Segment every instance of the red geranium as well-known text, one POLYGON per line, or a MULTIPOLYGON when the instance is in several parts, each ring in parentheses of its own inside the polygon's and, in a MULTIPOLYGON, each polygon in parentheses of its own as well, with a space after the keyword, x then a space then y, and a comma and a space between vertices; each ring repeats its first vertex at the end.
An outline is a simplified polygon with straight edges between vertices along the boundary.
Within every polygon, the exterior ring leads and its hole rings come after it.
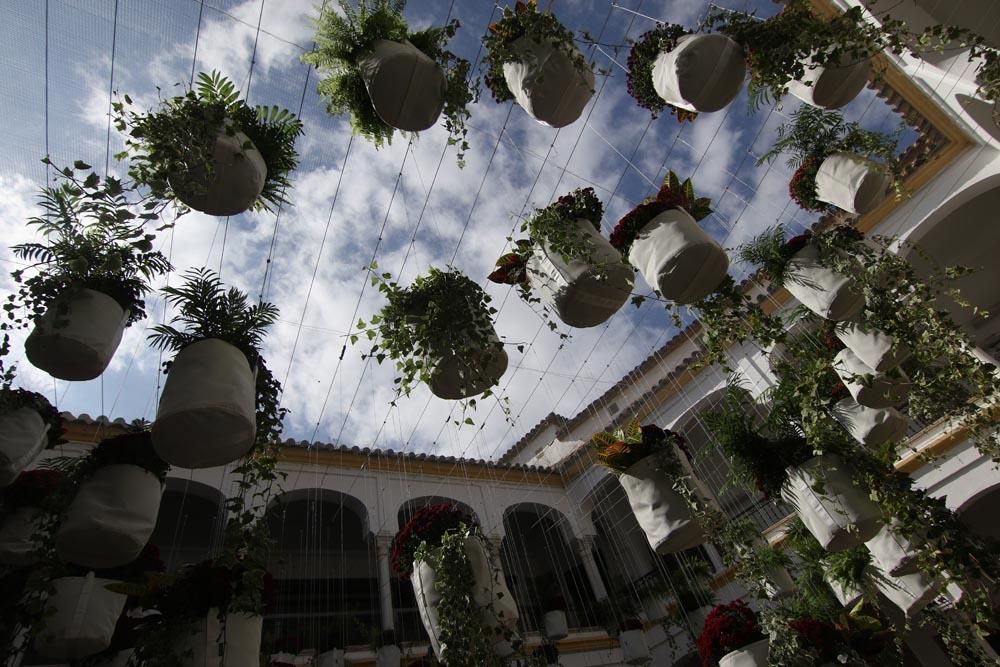
POLYGON ((701 633, 697 641, 698 652, 702 659, 702 667, 712 667, 718 664, 719 659, 729 653, 740 649, 764 638, 756 613, 741 600, 736 600, 730 603, 716 606, 707 616, 701 633))
POLYGON ((825 622, 810 618, 799 618, 788 623, 802 643, 815 650, 821 660, 829 660, 834 659, 840 650, 842 643, 842 639, 835 626, 831 623, 825 622))
POLYGON ((793 175, 789 185, 789 195, 801 208, 808 211, 821 212, 827 209, 828 205, 818 199, 816 189, 816 179, 821 161, 817 159, 806 159, 793 175))
POLYGON ((422 542, 437 543, 449 531, 457 530, 461 524, 468 526, 474 525, 472 518, 452 504, 443 503, 423 507, 417 511, 395 537, 392 544, 391 563, 394 571, 406 580, 412 572, 415 552, 422 542))
POLYGON ((712 212, 710 199, 695 197, 694 189, 690 179, 681 182, 674 172, 669 171, 655 197, 649 198, 625 215, 615 227, 610 236, 610 243, 626 258, 637 235, 650 221, 662 212, 673 209, 684 209, 696 220, 701 220, 712 212))

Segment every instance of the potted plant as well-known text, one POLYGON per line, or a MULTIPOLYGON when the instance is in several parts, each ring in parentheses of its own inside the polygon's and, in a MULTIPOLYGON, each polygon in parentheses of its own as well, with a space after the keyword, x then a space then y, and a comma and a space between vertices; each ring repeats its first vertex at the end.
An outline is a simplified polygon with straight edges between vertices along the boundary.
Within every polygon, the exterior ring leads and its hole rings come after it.
POLYGON ((588 444, 600 464, 610 468, 617 476, 629 499, 630 505, 652 548, 659 554, 675 553, 694 547, 703 541, 702 530, 692 516, 684 497, 675 489, 675 485, 684 483, 684 475, 679 472, 680 465, 676 449, 683 446, 682 436, 654 425, 640 426, 638 421, 632 420, 614 431, 594 434, 588 444))
POLYGON ((65 475, 59 470, 37 469, 20 473, 12 484, 0 490, 0 564, 10 566, 21 566, 33 564, 38 558, 34 536, 41 528, 39 521, 46 499, 53 495, 64 481, 65 475))
POLYGON ((832 404, 830 408, 832 417, 843 426, 855 440, 864 445, 877 446, 889 442, 896 442, 905 437, 909 424, 908 420, 893 407, 873 408, 862 405, 853 398, 844 382, 836 382, 831 389, 832 404))
POLYGON ((109 590, 107 586, 118 581, 97 576, 93 570, 81 576, 67 576, 57 578, 51 582, 42 628, 35 635, 33 645, 36 652, 43 657, 64 660, 73 660, 100 653, 109 647, 118 620, 126 604, 126 595, 109 590))
POLYGON ((390 142, 396 131, 418 132, 433 127, 443 110, 451 143, 459 145, 459 165, 467 148, 465 123, 470 114, 468 106, 478 98, 478 88, 469 84, 470 63, 444 48, 460 26, 459 20, 452 20, 446 25, 411 33, 402 14, 406 0, 358 0, 354 3, 340 0, 341 13, 322 9, 316 23, 315 49, 303 56, 304 61, 317 67, 325 74, 317 89, 327 103, 327 110, 333 115, 350 114, 352 130, 380 146, 390 142))
POLYGON ((487 70, 484 81, 498 104, 514 99, 537 121, 556 128, 567 126, 577 120, 594 92, 594 73, 574 44, 574 35, 550 13, 538 11, 535 0, 517 0, 514 10, 504 7, 500 20, 490 26, 483 40, 486 51, 484 60, 487 70))
POLYGON ((134 560, 146 545, 156 524, 166 474, 169 466, 155 453, 149 431, 142 430, 105 439, 83 460, 74 476, 80 481, 75 496, 67 508, 55 536, 56 553, 63 561, 100 569, 121 566, 134 560))
POLYGON ((612 245, 599 234, 604 207, 591 187, 576 190, 559 198, 556 202, 535 212, 521 227, 522 232, 527 232, 530 240, 515 242, 516 251, 499 258, 496 269, 488 278, 494 282, 520 285, 521 297, 531 302, 530 287, 534 287, 545 305, 552 308, 563 322, 574 327, 592 327, 603 323, 623 306, 631 294, 633 273, 612 245))
POLYGON ((902 176, 899 163, 895 156, 897 137, 866 130, 855 122, 846 122, 841 114, 804 105, 792 113, 791 120, 778 128, 778 138, 770 149, 757 161, 758 165, 771 162, 782 153, 789 154, 787 165, 796 169, 789 184, 789 195, 800 207, 808 211, 829 212, 832 206, 857 215, 863 215, 871 211, 883 200, 890 185, 899 194, 902 176))
POLYGON ((391 628, 379 631, 377 628, 373 628, 371 634, 371 640, 370 645, 371 649, 376 655, 376 667, 399 667, 401 660, 401 650, 396 638, 395 630, 391 628))
POLYGON ((890 408, 905 401, 911 385, 903 371, 896 369, 883 373, 879 373, 860 360, 853 350, 845 347, 834 357, 833 368, 851 396, 858 404, 870 409, 890 408))
POLYGON ((30 464, 46 446, 53 446, 61 442, 62 422, 59 413, 43 395, 13 386, 16 367, 5 368, 3 358, 9 351, 9 336, 5 333, 0 343, 0 494, 3 488, 15 482, 26 466, 30 464))
POLYGON ((627 65, 627 90, 641 107, 650 110, 654 117, 666 107, 681 121, 692 119, 700 112, 715 112, 727 106, 740 92, 746 72, 743 50, 738 44, 724 34, 693 34, 681 25, 659 23, 655 28, 643 34, 631 47, 627 65))
POLYGON ((836 336, 857 358, 861 362, 876 373, 885 373, 894 369, 909 358, 911 354, 910 350, 903 344, 885 332, 868 326, 858 321, 844 321, 837 324, 834 330, 836 336))
POLYGON ((287 109, 263 106, 253 108, 240 98, 240 90, 219 72, 199 74, 194 88, 181 95, 161 100, 157 111, 135 112, 131 98, 127 95, 112 104, 116 128, 125 133, 125 150, 116 155, 117 159, 129 158, 129 175, 135 182, 149 187, 155 197, 162 199, 176 199, 191 208, 213 216, 237 215, 249 209, 272 211, 286 202, 285 195, 290 185, 287 175, 297 166, 296 139, 302 132, 302 122, 287 109))
POLYGON ((711 214, 710 201, 706 198, 696 198, 690 178, 681 183, 676 175, 670 170, 656 196, 645 200, 621 219, 610 235, 610 242, 643 276, 647 283, 666 298, 681 304, 691 304, 703 299, 717 289, 725 278, 729 263, 727 255, 720 245, 698 226, 697 221, 711 214))
POLYGON ((546 597, 543 601, 543 607, 544 615, 543 619, 544 631, 544 636, 551 641, 556 641, 567 637, 569 633, 566 614, 567 608, 567 604, 565 598, 561 595, 554 595, 546 597))
POLYGON ((902 533, 898 522, 890 521, 871 539, 864 543, 871 554, 873 560, 881 570, 890 575, 895 576, 916 573, 919 569, 915 543, 925 539, 926 534, 917 534, 912 538, 908 538, 902 533))
POLYGON ((435 654, 440 661, 455 664, 493 664, 511 651, 510 642, 519 614, 511 593, 482 534, 469 517, 451 504, 437 504, 418 509, 394 538, 390 562, 400 578, 411 580, 420 615, 435 654))
POLYGON ((27 224, 41 231, 46 240, 13 245, 13 255, 30 263, 30 269, 18 269, 11 274, 20 287, 4 307, 16 325, 35 324, 24 345, 27 358, 35 366, 62 380, 90 380, 99 376, 108 365, 121 340, 125 328, 147 317, 143 297, 151 290, 150 281, 172 269, 165 256, 151 248, 154 236, 144 232, 143 223, 158 218, 155 200, 138 206, 143 213, 134 213, 137 205, 128 198, 134 192, 113 178, 101 179, 94 171, 82 178, 76 174, 91 168, 79 160, 73 166, 57 171, 60 184, 43 189, 39 200, 43 215, 29 219, 27 224), (15 317, 16 310, 27 310, 27 318, 15 317))
MULTIPOLYGON (((481 394, 488 396, 507 368, 508 357, 496 335, 491 318, 497 310, 489 305, 491 298, 475 283, 456 269, 449 267, 444 271, 431 267, 426 276, 420 276, 408 287, 401 287, 386 273, 372 276, 388 302, 371 320, 371 328, 361 319, 356 325, 371 340, 379 336, 370 353, 381 363, 387 356, 395 362, 400 375, 396 382, 401 393, 408 396, 416 379, 425 382, 436 396, 446 399, 460 399, 481 394)), ((350 340, 355 344, 359 336, 353 335, 350 340)))
POLYGON ((273 436, 274 426, 280 426, 282 412, 277 408, 280 386, 267 369, 260 352, 265 331, 278 317, 278 309, 270 303, 251 305, 244 293, 233 287, 226 291, 217 275, 208 268, 188 270, 184 285, 164 287, 165 299, 178 310, 170 324, 156 326, 149 338, 155 348, 176 353, 174 359, 163 364, 167 379, 160 398, 156 419, 152 426, 152 441, 156 452, 165 462, 185 468, 203 468, 225 465, 247 454, 255 444, 273 436))
POLYGON ((756 613, 748 607, 743 600, 738 599, 726 604, 716 605, 708 615, 703 628, 698 636, 697 646, 703 667, 767 667, 769 640, 762 630, 756 613))

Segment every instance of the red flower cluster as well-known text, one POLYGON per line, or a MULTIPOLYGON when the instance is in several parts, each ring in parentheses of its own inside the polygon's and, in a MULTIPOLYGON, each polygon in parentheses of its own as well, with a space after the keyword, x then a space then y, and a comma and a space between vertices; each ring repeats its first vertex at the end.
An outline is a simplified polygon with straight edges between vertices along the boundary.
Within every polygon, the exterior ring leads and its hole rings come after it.
POLYGON ((655 217, 665 211, 675 207, 658 199, 654 199, 643 203, 633 209, 620 220, 610 235, 609 240, 612 246, 624 253, 626 248, 630 247, 639 231, 655 217))
POLYGON ((696 197, 690 178, 681 182, 674 172, 669 171, 655 197, 647 199, 620 220, 610 235, 610 242, 626 259, 637 234, 655 217, 666 210, 683 209, 696 220, 701 220, 712 212, 709 199, 696 197))
POLYGON ((816 650, 821 660, 830 660, 835 658, 841 647, 842 643, 841 636, 833 624, 810 618, 802 618, 789 622, 789 625, 803 643, 816 650))
POLYGON ((66 476, 60 471, 39 469, 22 472, 10 486, 0 491, 0 499, 5 510, 11 510, 23 507, 41 507, 47 497, 54 493, 66 476))
POLYGON ((421 542, 436 543, 448 532, 458 529, 460 524, 468 526, 474 525, 472 518, 452 504, 442 503, 424 507, 417 511, 395 537, 392 544, 391 563, 393 570, 405 580, 412 574, 414 555, 421 542))
POLYGON ((735 600, 730 603, 716 606, 707 616, 701 633, 697 641, 697 646, 703 667, 713 667, 725 655, 764 638, 756 613, 741 600, 735 600))
POLYGON ((603 205, 592 187, 588 187, 575 190, 557 199, 558 200, 549 206, 563 218, 569 220, 574 220, 582 218, 590 221, 599 231, 601 219, 603 215, 603 205))
POLYGON ((821 160, 813 158, 805 160, 793 175, 789 184, 789 195, 801 208, 808 211, 821 212, 827 209, 827 204, 817 199, 816 186, 816 178, 821 160))

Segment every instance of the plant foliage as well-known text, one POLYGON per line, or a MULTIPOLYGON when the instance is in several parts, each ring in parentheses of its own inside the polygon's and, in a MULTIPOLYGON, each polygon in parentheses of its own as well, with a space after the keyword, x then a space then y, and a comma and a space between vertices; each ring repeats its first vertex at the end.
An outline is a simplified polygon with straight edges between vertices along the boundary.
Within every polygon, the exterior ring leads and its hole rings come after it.
POLYGON ((643 34, 632 46, 627 63, 627 91, 635 99, 639 106, 650 111, 654 120, 665 108, 681 122, 694 120, 698 113, 670 105, 656 91, 653 85, 653 70, 656 60, 661 53, 671 51, 676 47, 679 38, 691 32, 678 24, 658 24, 655 28, 643 34))
POLYGON ((701 657, 703 667, 714 667, 723 656, 765 638, 756 614, 740 598, 727 604, 718 605, 707 615, 704 626, 697 640, 698 653, 701 657))
POLYGON ((654 197, 648 198, 622 218, 615 227, 610 236, 610 242, 627 260, 632 245, 640 231, 655 217, 666 210, 682 209, 691 215, 698 222, 712 213, 711 199, 695 196, 694 188, 690 178, 682 182, 672 170, 667 173, 662 186, 654 197))
POLYGON ((686 446, 683 437, 672 431, 666 430, 652 424, 641 426, 638 420, 630 420, 625 425, 610 432, 595 433, 587 445, 595 454, 599 463, 618 472, 623 472, 636 463, 655 454, 671 459, 676 457, 675 447, 683 451, 686 446))
POLYGON ((438 545, 445 533, 458 531, 464 526, 472 528, 475 524, 473 518, 453 504, 441 503, 424 507, 418 509, 393 539, 390 561, 394 571, 404 579, 408 579, 412 572, 416 553, 421 544, 438 545))

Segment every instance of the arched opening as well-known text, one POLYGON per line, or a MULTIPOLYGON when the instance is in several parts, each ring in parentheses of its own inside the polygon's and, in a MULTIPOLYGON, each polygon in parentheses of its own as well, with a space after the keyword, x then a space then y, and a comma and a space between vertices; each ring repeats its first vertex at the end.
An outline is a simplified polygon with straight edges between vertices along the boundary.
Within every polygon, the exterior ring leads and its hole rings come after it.
POLYGON ((416 511, 428 506, 439 504, 445 504, 452 505, 473 518, 477 524, 481 521, 475 511, 467 504, 461 501, 455 499, 442 496, 424 496, 411 499, 404 502, 400 507, 397 513, 398 527, 400 530, 406 524, 416 511))
POLYGON ((976 495, 961 508, 958 513, 962 523, 977 535, 988 540, 1000 541, 1000 522, 996 521, 1000 513, 1000 484, 996 484, 976 495))
POLYGON ((220 546, 224 522, 223 494, 217 489, 193 480, 168 477, 150 543, 158 546, 164 563, 169 571, 175 571, 184 564, 201 562, 212 556, 220 546))

